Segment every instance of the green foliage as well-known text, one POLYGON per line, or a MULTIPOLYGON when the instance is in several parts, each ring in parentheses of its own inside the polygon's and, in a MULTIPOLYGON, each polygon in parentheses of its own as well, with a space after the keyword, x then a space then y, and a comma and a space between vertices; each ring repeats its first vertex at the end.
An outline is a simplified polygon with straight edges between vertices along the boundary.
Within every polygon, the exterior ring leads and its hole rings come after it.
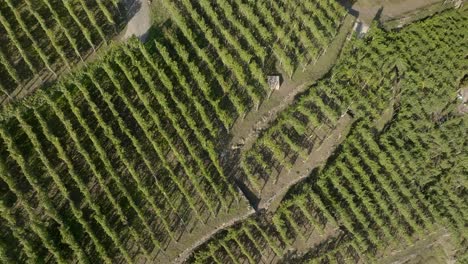
MULTIPOLYGON (((264 236, 281 240, 286 248, 296 240, 322 232, 326 226, 336 226, 344 236, 336 243, 323 239, 323 244, 315 246, 302 256, 287 256, 282 260, 287 263, 333 263, 378 262, 377 257, 388 248, 407 246, 443 226, 454 235, 463 251, 466 246, 466 164, 466 116, 457 114, 455 96, 466 70, 466 63, 462 62, 466 50, 461 41, 468 21, 462 11, 453 10, 409 26, 397 32, 386 32, 374 26, 364 39, 355 38, 345 47, 343 55, 329 77, 310 87, 289 109, 285 110, 261 136, 251 149, 241 158, 241 166, 247 179, 258 193, 266 180, 264 172, 279 164, 288 167, 294 156, 285 154, 290 150, 307 160, 303 153, 307 148, 304 143, 292 141, 299 138, 310 138, 312 128, 334 127, 346 111, 352 110, 355 123, 336 154, 318 171, 314 171, 308 179, 292 188, 273 214, 250 219, 228 231, 234 233, 253 225, 262 226, 261 230, 277 230, 264 236), (375 127, 376 121, 388 107, 393 108, 394 114, 380 132, 375 127), (311 225, 315 227, 310 233, 303 233, 311 225)), ((208 242, 215 245, 226 236, 219 236, 208 242)), ((257 242, 263 240, 250 235, 249 239, 257 242)), ((244 244, 253 244, 256 252, 258 246, 246 240, 244 244)), ((339 13, 334 14, 335 19, 340 17, 339 13)), ((262 256, 269 255, 260 250, 262 256)), ((197 252, 205 250, 203 246, 197 252)))
POLYGON ((123 20, 117 7, 112 7, 104 1, 87 2, 82 0, 62 1, 58 3, 48 0, 30 1, 32 0, 17 1, 7 0, 1 2, 0 28, 4 37, 1 44, 0 65, 2 69, 0 85, 6 89, 6 93, 16 95, 15 89, 29 89, 38 87, 49 78, 48 73, 42 70, 46 69, 55 77, 62 73, 65 66, 69 72, 73 65, 83 60, 83 57, 88 56, 91 48, 94 52, 101 42, 106 43, 116 33, 115 28, 120 27, 123 20))
MULTIPOLYGON (((155 262, 154 255, 165 255, 168 245, 179 247, 178 240, 188 226, 205 227, 207 219, 219 216, 220 210, 228 211, 240 197, 231 177, 239 165, 240 180, 258 194, 268 181, 284 169, 291 172, 298 161, 306 163, 314 146, 318 148, 344 117, 354 120, 352 129, 330 161, 288 193, 275 212, 261 213, 221 232, 196 250, 191 259, 196 263, 258 263, 270 256, 296 263, 351 262, 374 262, 378 252, 397 242, 408 245, 442 225, 447 227, 463 246, 466 241, 466 118, 456 113, 453 98, 461 78, 466 72, 464 36, 467 20, 459 11, 451 11, 394 32, 386 32, 374 26, 364 39, 352 38, 335 68, 327 77, 310 87, 263 132, 248 152, 242 153, 238 164, 232 164, 223 148, 233 123, 266 99, 268 89, 265 79, 267 62, 273 56, 288 75, 316 60, 335 36, 346 13, 345 9, 332 0, 306 1, 179 0, 163 2, 172 18, 154 40, 144 45, 133 39, 128 43, 110 47, 107 54, 79 72, 19 103, 5 107, 1 114, 0 135, 0 178, 3 184, 0 206, 2 236, 11 240, 11 244, 0 243, 0 257, 3 262, 39 262, 43 259, 66 264, 71 258, 81 263, 155 262), (325 241, 302 256, 289 255, 297 239, 304 243, 315 236, 325 241), (373 125, 390 106, 395 114, 380 132, 373 125), (319 235, 331 233, 338 238, 336 243, 319 235)), ((118 1, 65 1, 59 10, 47 0, 35 1, 26 0, 24 6, 8 0, 1 3, 0 24, 8 41, 0 50, 2 91, 7 97, 13 88, 43 74, 44 67, 55 74, 62 65, 70 67, 89 50, 107 43, 119 24, 118 1), (33 31, 30 20, 38 22, 33 31)))

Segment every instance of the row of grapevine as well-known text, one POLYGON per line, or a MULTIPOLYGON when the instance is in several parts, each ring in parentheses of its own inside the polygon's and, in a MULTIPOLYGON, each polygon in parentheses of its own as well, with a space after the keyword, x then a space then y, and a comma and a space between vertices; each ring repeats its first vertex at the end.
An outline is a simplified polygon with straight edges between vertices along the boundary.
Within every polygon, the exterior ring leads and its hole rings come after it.
POLYGON ((466 77, 466 63, 461 59, 466 53, 466 47, 461 41, 466 34, 464 29, 468 24, 466 9, 447 12, 431 19, 419 22, 402 30, 398 40, 402 49, 409 51, 402 54, 406 63, 407 76, 401 84, 404 96, 401 103, 396 120, 397 125, 391 127, 381 141, 381 145, 390 156, 389 163, 394 164, 403 164, 400 171, 404 175, 413 175, 408 181, 415 181, 417 188, 408 190, 414 194, 416 190, 424 190, 416 193, 424 203, 425 207, 429 208, 431 217, 448 228, 458 239, 467 242, 466 231, 466 218, 468 213, 465 200, 466 184, 460 183, 467 172, 462 165, 466 159, 466 118, 457 114, 457 106, 460 101, 452 101, 458 89, 463 88, 466 77), (415 42, 422 43, 415 46, 415 42), (441 24, 445 27, 442 31, 441 24))
POLYGON ((258 263, 262 261, 270 260, 284 255, 284 243, 277 239, 278 233, 273 228, 264 222, 265 219, 255 219, 251 218, 241 225, 230 229, 217 236, 216 242, 210 242, 197 251, 193 256, 193 263, 223 263, 227 261, 231 263, 258 263))
POLYGON ((309 1, 300 6, 302 17, 295 17, 296 8, 289 1, 271 3, 267 1, 248 2, 243 0, 233 1, 224 0, 216 2, 206 1, 181 0, 173 2, 164 3, 165 8, 172 14, 172 21, 175 25, 172 31, 167 34, 172 46, 181 54, 187 54, 187 50, 192 50, 194 58, 203 63, 200 70, 188 68, 195 75, 198 84, 227 128, 229 128, 235 118, 244 116, 250 108, 259 106, 269 93, 266 81, 266 64, 270 57, 276 57, 287 73, 291 76, 297 66, 296 58, 311 57, 315 60, 326 48, 335 35, 346 12, 344 8, 334 3, 325 1, 320 4, 309 1), (214 96, 213 91, 207 91, 206 85, 219 86, 221 91, 214 96), (318 41, 311 35, 317 32, 327 36, 318 41), (302 22, 303 17, 315 17, 316 19, 307 23, 302 22), (211 72, 210 78, 197 75, 204 71, 211 72), (326 23, 333 26, 332 32, 327 31, 331 29, 321 24, 326 23), (302 55, 312 49, 314 56, 302 55), (316 11, 315 6, 320 7, 320 12, 316 11), (322 19, 317 18, 319 12, 322 19), (273 18, 281 16, 281 20, 273 18), (290 26, 292 22, 296 26, 290 26), (208 43, 209 48, 205 47, 208 43))
MULTIPOLYGON (((386 107, 391 97, 391 86, 395 77, 394 72, 389 65, 384 65, 369 55, 354 64, 339 64, 336 70, 340 73, 325 81, 321 81, 314 85, 291 106, 280 115, 275 121, 260 137, 253 147, 242 156, 240 165, 243 172, 243 176, 256 192, 260 192, 267 181, 275 175, 279 175, 283 169, 291 170, 297 159, 307 161, 310 151, 320 145, 325 138, 320 135, 328 135, 335 127, 340 120, 350 108, 356 117, 365 116, 376 119, 386 107), (349 70, 352 69, 357 72, 368 70, 369 64, 375 70, 368 72, 365 80, 349 70), (384 75, 377 71, 379 68, 385 71, 384 75), (360 100, 363 96, 369 100, 360 100)), ((377 47, 362 45, 366 40, 356 39, 350 46, 357 50, 347 47, 346 55, 350 56, 360 56, 367 54, 382 53, 377 47)))
MULTIPOLYGON (((431 230, 433 223, 438 221, 427 206, 427 200, 415 190, 416 186, 407 180, 406 175, 399 174, 400 167, 387 164, 387 157, 384 151, 371 150, 360 146, 370 146, 377 147, 379 143, 372 140, 374 136, 370 134, 371 128, 361 122, 354 128, 354 132, 346 139, 335 161, 319 172, 311 174, 313 179, 297 187, 288 198, 282 201, 280 206, 270 218, 268 226, 263 228, 274 230, 272 234, 280 242, 278 252, 293 246, 296 240, 306 241, 309 236, 317 236, 324 232, 327 225, 337 225, 347 234, 353 237, 352 241, 348 245, 353 252, 346 257, 357 256, 361 258, 373 258, 375 251, 381 250, 388 246, 389 241, 404 241, 410 246, 413 242, 413 234, 424 234, 426 228, 431 230), (408 196, 408 189, 417 195, 408 196), (408 202, 402 203, 402 198, 408 202)), ((210 243, 217 246, 219 240, 230 239, 229 233, 242 232, 243 225, 229 230, 227 234, 210 243)), ((306 258, 312 262, 327 258, 338 258, 338 264, 343 262, 343 256, 338 256, 334 253, 320 258, 312 257, 306 258)), ((194 254, 196 260, 206 253, 202 247, 194 254)), ((259 243, 246 240, 242 247, 246 247, 249 243, 259 243)), ((239 246, 237 254, 243 254, 239 246)), ((257 251, 252 248, 250 255, 257 251)), ((230 250, 236 253, 236 248, 230 250)), ((241 255, 234 255, 239 259, 241 255)), ((263 256, 260 251, 259 258, 263 256)))
POLYGON ((140 258, 153 259, 156 252, 165 250, 170 243, 176 243, 189 225, 204 225, 208 217, 215 217, 221 209, 226 212, 239 197, 237 191, 226 176, 214 139, 218 138, 223 122, 211 118, 212 112, 195 101, 203 95, 191 91, 186 76, 177 72, 172 52, 162 49, 155 54, 137 40, 131 40, 128 44, 112 48, 107 56, 80 72, 44 91, 40 91, 22 104, 8 106, 3 110, 0 131, 2 180, 7 183, 8 189, 1 202, 6 213, 0 226, 11 237, 12 245, 5 245, 7 249, 17 248, 16 254, 4 253, 12 259, 53 259, 64 264, 69 257, 85 263, 97 262, 112 263, 119 261, 131 263, 140 258), (31 230, 26 238, 23 230, 31 230))
POLYGON ((356 40, 344 50, 349 54, 336 67, 329 79, 313 86, 264 133, 239 163, 254 190, 262 187, 262 176, 271 177, 275 163, 288 168, 288 156, 303 156, 305 141, 294 143, 295 135, 309 135, 313 126, 332 127, 339 116, 351 108, 356 121, 336 155, 319 171, 311 173, 310 178, 294 187, 271 216, 265 216, 268 220, 251 219, 214 238, 196 250, 189 262, 201 263, 220 262, 242 259, 249 261, 247 255, 254 256, 254 261, 270 261, 268 252, 259 253, 256 245, 264 242, 261 237, 241 240, 242 246, 231 245, 229 252, 218 250, 222 241, 232 241, 232 234, 242 234, 242 230, 253 223, 264 225, 264 230, 270 230, 270 241, 278 240, 276 255, 286 263, 336 263, 379 262, 380 254, 390 247, 410 246, 418 239, 443 226, 450 230, 460 242, 460 255, 466 254, 466 171, 466 117, 455 112, 460 101, 453 100, 460 83, 466 83, 463 78, 467 65, 459 61, 467 51, 460 41, 466 20, 455 10, 392 34, 375 28, 363 40, 356 40), (314 246, 306 254, 297 256, 284 256, 285 250, 295 247, 295 242, 324 232, 328 226, 336 226, 345 238, 338 243, 324 241, 322 246, 314 246), (395 93, 400 93, 393 118, 380 131, 374 126, 395 93), (444 61, 442 65, 451 71, 442 77, 437 75, 437 67, 431 67, 417 57, 420 53, 433 63, 442 62, 442 57, 451 57, 451 62, 444 61), (392 49, 403 51, 400 58, 392 55, 392 49), (242 251, 250 245, 251 249, 247 254, 242 251), (440 29, 447 24, 447 31, 440 29), (397 43, 392 46, 383 43, 397 43))
MULTIPOLYGON (((449 162, 449 157, 457 157, 463 160, 463 156, 460 157, 457 153, 463 153, 460 148, 463 148, 463 140, 457 144, 453 142, 453 138, 464 138, 463 129, 466 125, 463 119, 455 118, 444 124, 443 132, 437 129, 431 128, 421 133, 420 142, 415 141, 414 135, 414 131, 410 131, 404 126, 392 128, 382 140, 382 145, 386 152, 390 154, 390 159, 387 161, 391 164, 404 164, 401 167, 401 173, 413 175, 417 180, 419 190, 428 183, 431 186, 426 193, 416 193, 419 198, 424 201, 424 205, 430 210, 434 219, 442 223, 448 223, 448 227, 456 233, 465 236, 459 231, 464 229, 464 220, 467 214, 465 202, 461 197, 463 192, 462 190, 453 191, 450 181, 442 181, 436 186, 432 186, 432 181, 441 181, 437 178, 454 177, 463 174, 463 169, 458 164, 454 163, 448 176, 442 172, 440 167, 444 168, 443 162, 449 162), (425 156, 430 153, 432 156, 435 153, 440 153, 438 162, 434 163, 434 159, 425 156), (411 150, 405 149, 398 152, 394 150, 408 144, 414 146, 411 150), (420 153, 417 160, 412 158, 415 155, 410 152, 420 153), (418 169, 421 165, 427 169, 424 172, 418 169), (447 151, 452 153, 449 155, 443 155, 447 151), (423 138, 431 140, 424 143, 423 138), (428 146, 423 149, 422 144, 428 146), (452 134, 449 140, 448 134, 452 134), (460 168, 461 172, 456 170, 460 168), (403 132, 406 136, 402 136, 403 132), (448 146, 445 145, 449 142, 448 146)), ((409 121, 416 124, 422 121, 409 121)), ((406 123, 407 120, 402 120, 401 123, 406 123)), ((414 190, 408 190, 414 193, 414 190)))
POLYGON ((0 5, 0 43, 0 87, 2 87, 3 96, 17 96, 19 92, 15 90, 29 89, 50 79, 50 74, 54 78, 64 70, 70 71, 73 65, 83 60, 91 51, 95 51, 101 44, 105 44, 115 35, 123 20, 120 7, 105 1, 95 1, 91 2, 82 0, 66 1, 41 0, 35 1, 29 0, 21 1, 5 0, 0 5))
POLYGON ((338 234, 338 235, 329 237, 321 242, 317 245, 312 248, 304 254, 297 256, 295 256, 290 259, 286 260, 291 262, 298 263, 308 263, 312 264, 321 263, 355 263, 359 262, 361 257, 359 252, 356 249, 356 242, 351 236, 344 234, 338 234))

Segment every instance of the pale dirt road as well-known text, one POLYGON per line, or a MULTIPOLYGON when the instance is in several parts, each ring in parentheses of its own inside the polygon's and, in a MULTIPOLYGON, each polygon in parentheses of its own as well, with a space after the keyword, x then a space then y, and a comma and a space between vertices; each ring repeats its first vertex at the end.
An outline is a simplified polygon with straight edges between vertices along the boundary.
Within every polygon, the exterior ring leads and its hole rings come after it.
POLYGON ((196 248, 200 246, 206 242, 219 232, 228 228, 246 219, 255 214, 255 210, 251 208, 248 211, 233 218, 227 222, 223 223, 219 226, 214 229, 207 232, 204 236, 200 238, 194 243, 189 247, 184 250, 176 259, 172 260, 171 264, 172 263, 177 264, 184 263, 196 248))
POLYGON ((145 41, 149 30, 151 27, 151 9, 148 0, 134 0, 132 1, 126 1, 128 5, 127 9, 129 10, 129 14, 131 18, 128 23, 126 29, 123 39, 127 39, 133 36, 137 36, 140 40, 145 41))

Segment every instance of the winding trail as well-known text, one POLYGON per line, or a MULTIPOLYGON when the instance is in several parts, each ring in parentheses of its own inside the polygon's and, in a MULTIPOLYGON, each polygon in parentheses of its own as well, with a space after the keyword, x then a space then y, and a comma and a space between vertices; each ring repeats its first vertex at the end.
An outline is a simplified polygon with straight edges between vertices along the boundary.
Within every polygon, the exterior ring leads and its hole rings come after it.
POLYGON ((233 218, 227 222, 223 223, 215 229, 212 230, 202 237, 200 238, 188 248, 185 249, 176 259, 171 262, 173 263, 182 263, 186 261, 190 256, 196 248, 200 246, 206 242, 219 232, 240 222, 246 219, 257 212, 253 209, 250 209, 247 213, 240 215, 237 217, 233 218))

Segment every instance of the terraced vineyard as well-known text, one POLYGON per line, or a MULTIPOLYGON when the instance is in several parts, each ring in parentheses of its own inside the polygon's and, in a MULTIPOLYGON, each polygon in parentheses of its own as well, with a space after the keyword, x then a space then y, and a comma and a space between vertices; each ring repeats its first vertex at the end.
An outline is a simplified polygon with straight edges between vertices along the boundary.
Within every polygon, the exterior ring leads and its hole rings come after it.
MULTIPOLYGON (((326 48, 336 34, 346 10, 334 1, 304 1, 297 7, 290 1, 273 2, 269 1, 216 1, 216 4, 211 1, 199 1, 181 0, 164 3, 176 28, 164 35, 168 38, 178 38, 169 40, 178 53, 195 56, 201 67, 199 71, 209 73, 212 78, 208 79, 210 91, 206 91, 206 96, 218 111, 225 126, 228 130, 235 119, 243 116, 252 108, 256 108, 270 93, 265 77, 277 61, 285 72, 291 75, 300 64, 305 66, 313 62, 326 48), (189 44, 188 51, 183 51, 182 44, 189 44), (297 12, 299 17, 292 16, 297 12)), ((188 71, 193 70, 190 66, 188 71)))
MULTIPOLYGON (((174 17, 174 23, 163 28, 163 34, 145 45, 135 40, 111 48, 103 58, 56 84, 15 105, 7 106, 2 113, 1 136, 1 177, 6 191, 2 201, 2 227, 7 231, 2 238, 15 242, 2 245, 6 261, 41 260, 64 263, 69 259, 75 259, 79 262, 134 262, 143 259, 154 261, 160 258, 174 258, 178 250, 173 248, 191 237, 197 237, 198 228, 210 230, 206 225, 215 223, 223 214, 232 215, 247 210, 246 202, 226 174, 220 155, 219 139, 224 137, 235 119, 266 98, 267 87, 264 75, 266 71, 264 61, 272 57, 274 48, 261 48, 262 54, 257 52, 261 45, 294 45, 301 42, 297 39, 284 43, 272 40, 284 38, 265 24, 246 24, 247 19, 232 16, 233 9, 242 9, 247 17, 255 8, 244 2, 219 2, 227 20, 220 21, 203 0, 187 17, 184 9, 198 2, 183 1, 175 3, 167 2, 168 9, 174 17), (203 30, 210 30, 214 33, 205 37, 213 51, 199 45, 203 30), (251 36, 255 27, 261 27, 267 33, 262 41, 251 36), (240 32, 246 39, 226 47, 219 44, 233 39, 240 32), (232 20, 237 31, 228 31, 224 25, 232 20), (244 74, 246 64, 255 74, 244 74), (232 60, 238 54, 243 60, 232 60), (196 16, 202 16, 207 18, 200 21, 196 16), (242 93, 231 93, 236 89, 242 93)), ((272 25, 283 34, 293 31, 304 36, 312 32, 326 35, 317 51, 322 51, 335 33, 345 13, 340 5, 323 2, 321 11, 329 10, 330 22, 323 17, 304 28, 292 27, 285 22, 272 25), (317 30, 320 21, 330 23, 317 30)), ((83 26, 82 34, 100 33, 90 38, 82 38, 81 46, 95 48, 101 41, 107 43, 106 24, 91 23, 83 26)), ((62 62, 45 60, 32 69, 39 71, 39 65, 52 69, 51 65, 67 65, 72 63, 71 57, 63 56, 62 62)), ((267 7, 290 15, 294 10, 284 2, 284 6, 267 7)), ((282 55, 281 60, 295 60, 294 52, 306 52, 304 47, 282 55)), ((116 10, 114 6, 101 5, 99 10, 116 10)), ((41 59, 34 54, 22 57, 25 62, 30 58, 41 59)), ((312 6, 305 4, 302 12, 310 12, 312 6)), ((67 48, 73 48, 76 43, 67 41, 67 48)), ((89 17, 95 16, 92 9, 85 12, 89 17)), ((55 41, 37 36, 32 39, 55 41)), ((82 48, 77 48, 76 56, 82 54, 82 48)))
MULTIPOLYGON (((386 249, 388 241, 396 241, 410 245, 414 242, 414 236, 424 236, 437 222, 444 223, 448 220, 448 226, 457 232, 463 230, 463 219, 466 213, 461 208, 443 207, 435 208, 419 190, 419 186, 410 180, 409 175, 417 174, 417 167, 410 165, 411 160, 405 160, 410 153, 400 153, 389 142, 393 137, 389 135, 378 141, 374 140, 373 128, 366 126, 364 122, 359 122, 343 144, 339 154, 321 171, 312 174, 310 180, 296 187, 282 203, 273 215, 247 221, 243 224, 227 231, 195 253, 193 260, 196 263, 227 262, 242 263, 243 259, 251 263, 269 262, 271 259, 284 258, 290 248, 295 248, 298 243, 311 243, 313 249, 299 257, 286 256, 286 263, 358 262, 375 262, 374 253, 386 249), (446 218, 441 215, 446 210, 448 210, 446 218)), ((450 198, 439 198, 450 204, 455 203, 462 207, 461 197, 452 194, 450 198)), ((459 120, 452 123, 466 128, 466 121, 459 120)), ((463 234, 457 234, 466 239, 463 234)))
POLYGON ((466 164, 466 117, 456 114, 452 99, 466 70, 466 63, 459 60, 467 50, 459 40, 467 21, 459 12, 448 12, 441 16, 409 26, 402 31, 386 37, 387 33, 376 28, 363 40, 355 40, 342 57, 341 63, 334 68, 329 78, 316 84, 292 106, 282 114, 243 157, 241 164, 245 177, 252 189, 261 194, 264 185, 271 177, 288 176, 282 170, 294 171, 297 159, 307 161, 309 150, 324 140, 316 137, 317 130, 325 130, 325 135, 329 135, 340 116, 350 110, 356 122, 337 152, 321 169, 313 171, 307 180, 293 187, 274 213, 263 213, 219 234, 196 251, 188 263, 268 263, 272 262, 295 263, 376 263, 384 251, 401 243, 411 246, 417 237, 422 237, 441 226, 447 227, 462 247, 461 255, 466 254, 466 164), (453 58, 438 66, 452 69, 441 80, 435 73, 441 73, 440 68, 427 66, 424 59, 415 59, 419 53, 427 55, 427 60, 441 62, 441 58, 453 58), (375 127, 389 106, 395 118, 381 132, 375 127), (393 49, 408 50, 394 57, 393 49), (438 113, 438 121, 433 124, 433 113, 438 113), (400 43, 385 47, 383 43, 400 43), (446 26, 444 31, 439 28, 442 24, 446 26), (433 39, 443 33, 444 37, 433 39))
POLYGON ((395 31, 384 31, 376 21, 365 37, 350 35, 346 41, 341 27, 349 12, 335 0, 278 1, 222 0, 189 0, 157 1, 153 4, 170 18, 151 30, 145 44, 135 38, 115 43, 111 40, 121 29, 126 16, 122 1, 5 0, 0 5, 0 66, 1 88, 6 96, 34 82, 48 82, 28 97, 3 105, 0 116, 0 263, 378 263, 381 259, 435 231, 447 233, 458 250, 450 256, 463 262, 467 257, 467 116, 457 111, 456 92, 468 83, 465 40, 468 21, 467 9, 451 10, 395 31), (241 151, 229 148, 234 124, 254 129, 243 117, 271 100, 266 75, 279 73, 290 82, 295 72, 308 73, 341 31, 344 43, 339 58, 332 70, 303 92, 262 131, 252 146, 241 151), (101 45, 108 45, 97 58, 79 68, 74 66, 101 45), (70 74, 55 78, 64 70, 70 74), (278 205, 269 203, 278 197, 278 205))
POLYGON ((391 65, 367 55, 374 52, 382 56, 387 56, 391 50, 359 49, 355 54, 346 55, 363 57, 359 64, 353 65, 340 65, 336 67, 336 72, 343 73, 328 80, 317 83, 298 99, 295 105, 286 110, 260 138, 252 148, 242 157, 241 164, 242 171, 249 183, 255 191, 260 192, 270 177, 278 178, 283 170, 291 170, 298 159, 307 160, 310 152, 314 147, 318 147, 335 128, 339 120, 351 110, 354 117, 362 116, 375 117, 379 116, 386 106, 386 102, 391 97, 391 89, 387 89, 394 81, 396 77, 391 65), (372 75, 360 78, 361 75, 350 76, 346 74, 352 66, 355 72, 366 70, 366 64, 381 70, 380 75, 372 75), (366 101, 359 100, 360 97, 367 97, 366 101), (344 89, 350 86, 354 89, 344 89))

